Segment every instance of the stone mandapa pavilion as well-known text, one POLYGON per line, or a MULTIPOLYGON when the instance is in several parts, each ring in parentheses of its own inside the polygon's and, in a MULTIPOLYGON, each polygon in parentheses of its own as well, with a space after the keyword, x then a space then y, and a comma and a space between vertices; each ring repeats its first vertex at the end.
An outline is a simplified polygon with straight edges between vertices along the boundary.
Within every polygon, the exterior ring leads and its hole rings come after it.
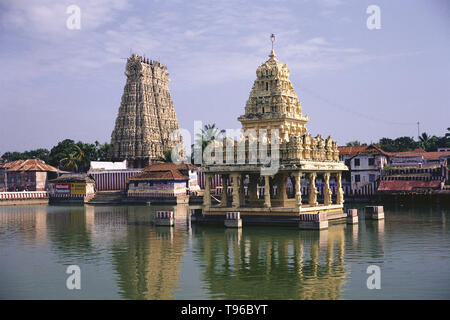
POLYGON ((204 161, 200 171, 204 171, 206 179, 202 214, 195 219, 201 223, 223 223, 227 212, 239 212, 243 224, 295 224, 308 229, 322 229, 328 227, 328 220, 341 219, 347 217, 343 212, 343 192, 341 180, 342 171, 349 169, 340 161, 337 143, 329 137, 325 139, 318 135, 312 138, 305 126, 310 119, 302 113, 302 108, 289 78, 289 71, 285 63, 278 61, 272 47, 269 59, 257 68, 255 81, 245 108, 245 114, 238 118, 242 125, 242 133, 238 141, 227 137, 223 143, 215 142, 215 149, 210 153, 214 161, 204 161), (220 204, 212 205, 210 194, 210 179, 217 174, 221 174, 224 184, 220 204), (320 176, 325 183, 323 203, 318 203, 316 180, 320 176), (307 179, 309 183, 307 200, 301 194, 301 179, 307 179), (293 197, 289 198, 286 189, 288 176, 293 183, 293 197), (330 179, 336 179, 336 197, 334 203, 330 186, 330 179), (258 191, 258 185, 265 185, 261 195, 258 191), (232 195, 227 192, 229 183, 232 183, 232 195), (244 196, 245 183, 248 189, 248 197, 244 196))

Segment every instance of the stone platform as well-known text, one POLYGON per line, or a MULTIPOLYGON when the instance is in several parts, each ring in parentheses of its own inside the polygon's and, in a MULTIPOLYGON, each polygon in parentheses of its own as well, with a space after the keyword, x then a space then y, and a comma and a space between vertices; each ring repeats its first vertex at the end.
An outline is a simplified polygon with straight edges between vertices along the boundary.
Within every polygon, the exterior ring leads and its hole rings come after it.
POLYGON ((226 218, 227 212, 239 212, 243 226, 254 225, 263 226, 261 225, 272 226, 291 226, 309 229, 322 229, 328 227, 328 222, 333 223, 345 222, 347 216, 343 211, 343 205, 319 205, 321 206, 307 207, 309 206, 301 207, 300 210, 293 208, 284 208, 280 207, 262 208, 242 207, 238 208, 220 207, 211 207, 203 211, 200 215, 198 212, 195 217, 195 223, 211 225, 224 225, 226 218), (320 223, 315 223, 316 220, 322 222, 320 223))

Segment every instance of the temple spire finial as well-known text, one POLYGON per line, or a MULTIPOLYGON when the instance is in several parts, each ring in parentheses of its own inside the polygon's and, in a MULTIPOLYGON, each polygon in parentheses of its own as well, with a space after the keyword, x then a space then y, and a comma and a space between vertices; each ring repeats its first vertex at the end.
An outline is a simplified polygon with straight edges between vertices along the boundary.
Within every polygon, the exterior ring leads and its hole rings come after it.
POLYGON ((272 44, 272 49, 270 54, 269 57, 273 59, 276 58, 276 55, 274 51, 274 50, 275 34, 272 33, 270 37, 272 44))

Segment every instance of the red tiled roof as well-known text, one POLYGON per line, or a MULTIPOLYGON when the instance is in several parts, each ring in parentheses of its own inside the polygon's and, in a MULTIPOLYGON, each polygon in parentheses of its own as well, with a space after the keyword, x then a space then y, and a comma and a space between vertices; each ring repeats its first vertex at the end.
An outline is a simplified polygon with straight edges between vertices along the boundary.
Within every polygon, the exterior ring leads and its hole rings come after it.
POLYGON ((338 147, 339 153, 339 155, 348 155, 353 156, 358 154, 366 150, 367 146, 340 146, 338 147))
POLYGON ((8 162, 2 165, 2 167, 8 169, 12 167, 20 164, 24 162, 24 160, 15 160, 17 161, 8 162))
POLYGON ((47 164, 40 160, 36 159, 29 159, 27 160, 19 160, 9 163, 5 164, 5 169, 6 167, 8 171, 51 171, 56 172, 59 170, 54 167, 47 164))
POLYGON ((439 160, 441 156, 449 156, 450 158, 450 151, 446 151, 442 152, 428 152, 422 153, 424 159, 429 160, 439 160))
POLYGON ((439 189, 441 181, 437 180, 432 180, 428 181, 420 180, 382 180, 377 190, 380 191, 412 191, 415 189, 439 189))
POLYGON ((133 176, 128 179, 129 181, 146 180, 171 180, 182 181, 189 180, 189 176, 182 173, 181 171, 197 170, 197 167, 191 164, 186 164, 164 163, 155 163, 145 168, 144 171, 133 176))
POLYGON ((169 170, 165 171, 145 171, 137 174, 133 176, 128 179, 129 181, 148 180, 171 180, 182 181, 189 180, 189 176, 184 175, 182 174, 177 170, 169 170))
POLYGON ((389 155, 389 154, 376 145, 366 145, 362 146, 340 146, 338 147, 339 153, 339 155, 348 155, 353 157, 354 156, 365 153, 389 155))
POLYGON ((169 162, 170 163, 156 163, 152 164, 145 168, 144 167, 144 171, 155 171, 176 170, 197 170, 198 168, 192 164, 186 163, 177 164, 169 162))
POLYGON ((416 151, 398 152, 390 153, 389 152, 390 156, 401 157, 413 157, 422 156, 426 160, 439 160, 441 156, 449 156, 450 158, 450 151, 436 152, 426 152, 422 150, 423 151, 416 151))

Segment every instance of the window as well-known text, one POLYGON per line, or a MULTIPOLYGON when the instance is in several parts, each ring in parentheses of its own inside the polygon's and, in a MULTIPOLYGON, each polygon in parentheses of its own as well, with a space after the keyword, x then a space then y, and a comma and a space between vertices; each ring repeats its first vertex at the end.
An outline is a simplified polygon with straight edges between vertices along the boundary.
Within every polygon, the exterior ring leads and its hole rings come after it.
POLYGON ((356 175, 355 176, 355 181, 356 183, 360 182, 360 175, 358 174, 356 175))
POLYGON ((354 166, 360 166, 360 159, 358 158, 356 159, 354 159, 354 166))
POLYGON ((350 160, 348 159, 345 160, 345 165, 348 167, 350 167, 351 163, 350 165, 350 160))
POLYGON ((368 165, 370 166, 374 166, 375 164, 375 158, 369 158, 368 161, 368 165))
POLYGON ((375 180, 375 174, 369 174, 369 182, 374 182, 375 180))
POLYGON ((268 91, 268 82, 266 82, 266 91, 268 91))

